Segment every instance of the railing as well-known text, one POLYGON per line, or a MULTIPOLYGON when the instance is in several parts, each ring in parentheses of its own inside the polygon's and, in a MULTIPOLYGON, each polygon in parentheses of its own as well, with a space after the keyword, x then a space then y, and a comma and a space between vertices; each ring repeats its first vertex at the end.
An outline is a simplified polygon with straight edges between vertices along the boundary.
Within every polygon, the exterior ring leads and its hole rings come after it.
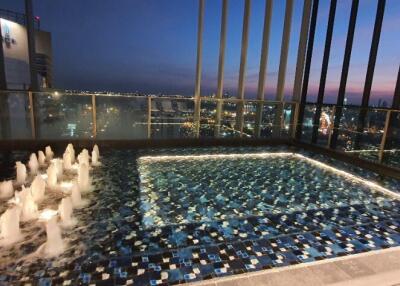
POLYGON ((292 117, 297 107, 296 103, 252 100, 240 100, 232 98, 219 99, 207 97, 200 97, 200 113, 199 122, 194 121, 195 100, 191 97, 141 96, 130 94, 104 94, 45 92, 3 91, 0 95, 0 110, 1 114, 0 123, 0 139, 67 139, 71 138, 82 139, 110 139, 117 140, 189 138, 220 137, 255 137, 257 127, 261 137, 288 137, 292 131, 292 117), (237 127, 237 114, 238 106, 243 106, 243 128, 240 132, 237 127), (255 123, 256 111, 258 107, 262 107, 262 120, 258 128, 255 123), (220 101, 222 107, 218 116, 217 106, 220 101), (276 119, 278 110, 281 110, 279 120, 276 119), (198 122, 199 128, 197 133, 195 126, 198 122))
MULTIPOLYGON (((48 92, 2 91, 0 95, 0 140, 15 139, 89 139, 112 140, 204 138, 230 138, 234 137, 251 138, 291 138, 296 126, 294 118, 298 110, 298 104, 293 102, 262 101, 249 99, 243 100, 232 98, 219 99, 208 97, 200 97, 200 116, 197 123, 194 116, 195 102, 193 97, 163 96, 140 96, 132 94, 104 94, 48 92), (243 119, 242 130, 238 129, 238 113, 241 109, 244 113, 239 118, 243 119), (257 112, 261 108, 261 122, 257 125, 257 112)), ((331 149, 333 133, 337 132, 336 150, 395 167, 400 168, 400 111, 381 108, 368 108, 366 124, 363 133, 356 132, 360 106, 347 106, 341 107, 342 114, 338 128, 334 128, 336 105, 323 104, 318 127, 313 124, 317 104, 306 104, 302 129, 301 142, 312 143, 313 131, 317 130, 316 144, 331 149), (356 148, 355 140, 359 141, 356 148)))
POLYGON ((313 125, 313 120, 317 106, 311 103, 306 104, 302 129, 301 141, 311 143, 313 129, 317 127, 318 131, 316 144, 328 148, 332 148, 332 138, 334 133, 337 132, 337 141, 335 146, 337 150, 369 160, 385 164, 394 167, 400 168, 400 111, 386 108, 368 108, 363 132, 357 132, 357 126, 361 107, 357 106, 345 106, 341 107, 342 111, 339 127, 334 129, 335 112, 338 107, 334 105, 323 104, 318 127, 313 125))

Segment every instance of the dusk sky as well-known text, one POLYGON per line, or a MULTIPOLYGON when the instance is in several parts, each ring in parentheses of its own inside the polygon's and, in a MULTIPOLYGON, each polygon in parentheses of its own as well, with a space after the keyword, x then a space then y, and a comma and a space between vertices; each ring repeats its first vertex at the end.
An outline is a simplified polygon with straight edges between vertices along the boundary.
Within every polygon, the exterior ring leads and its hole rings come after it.
MULTIPOLYGON (((194 90, 198 0, 84 0, 33 0, 35 15, 40 16, 42 29, 52 32, 53 48, 53 60, 55 87, 63 89, 106 90, 129 92, 134 91, 156 93, 192 95, 194 90)), ((370 103, 375 103, 381 98, 391 102, 400 61, 400 0, 387 0, 381 38, 370 103)), ((377 0, 361 0, 357 22, 347 90, 348 103, 360 104, 366 71, 377 4, 377 0)), ((207 95, 216 92, 221 8, 222 0, 206 0, 205 22, 203 40, 203 59, 202 94, 207 95)), ((338 88, 351 5, 351 0, 338 0, 327 81, 325 102, 335 102, 338 88)), ((235 96, 239 69, 244 0, 230 0, 229 4, 228 29, 225 74, 225 90, 235 96)), ((255 97, 258 78, 265 0, 252 0, 249 47, 246 81, 246 98, 255 97)), ((266 92, 267 98, 273 99, 275 94, 285 7, 285 0, 274 0, 266 92)), ((309 101, 314 101, 318 89, 329 8, 329 0, 320 0, 317 28, 310 79, 309 101)), ((293 84, 303 0, 295 0, 285 92, 286 98, 290 100, 293 84)), ((24 0, 2 0, 0 8, 24 12, 24 0)))

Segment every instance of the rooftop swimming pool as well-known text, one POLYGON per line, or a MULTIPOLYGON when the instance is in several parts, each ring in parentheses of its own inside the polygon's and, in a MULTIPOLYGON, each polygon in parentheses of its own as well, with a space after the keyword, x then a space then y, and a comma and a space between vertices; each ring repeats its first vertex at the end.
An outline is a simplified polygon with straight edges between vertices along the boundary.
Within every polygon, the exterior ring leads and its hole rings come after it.
POLYGON ((251 216, 262 216, 266 214, 274 214, 300 212, 350 206, 362 204, 367 205, 390 206, 391 198, 383 194, 398 195, 378 185, 315 160, 297 153, 281 152, 264 152, 258 153, 182 155, 168 156, 147 156, 138 158, 141 186, 141 192, 140 197, 143 216, 143 223, 144 227, 164 226, 172 224, 183 224, 199 222, 208 222, 233 218, 245 218, 251 216))
MULTIPOLYGON (((258 270, 309 262, 386 248, 400 245, 400 204, 398 200, 400 185, 398 181, 382 178, 375 174, 326 157, 284 147, 245 147, 240 148, 216 147, 212 148, 192 148, 141 150, 113 150, 102 152, 101 166, 91 169, 92 190, 82 195, 88 206, 73 211, 78 225, 61 230, 67 248, 62 255, 51 259, 35 257, 32 253, 47 239, 41 222, 22 223, 21 230, 24 239, 10 247, 0 247, 0 284, 36 283, 40 285, 60 284, 141 285, 177 284, 258 270)), ((9 158, 0 158, 1 161, 27 160, 29 153, 15 153, 9 158)), ((47 205, 55 205, 62 195, 48 190, 47 205)), ((6 201, 0 201, 0 215, 6 210, 6 201)))

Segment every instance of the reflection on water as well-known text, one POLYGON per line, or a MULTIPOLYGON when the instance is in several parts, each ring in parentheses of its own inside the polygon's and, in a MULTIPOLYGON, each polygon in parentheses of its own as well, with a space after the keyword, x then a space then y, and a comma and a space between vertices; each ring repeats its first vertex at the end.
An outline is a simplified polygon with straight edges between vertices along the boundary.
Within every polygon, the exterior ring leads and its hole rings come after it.
POLYGON ((306 211, 312 209, 323 209, 363 204, 367 206, 372 202, 382 206, 387 206, 391 199, 381 194, 374 192, 373 188, 339 175, 333 172, 314 165, 306 160, 287 153, 287 155, 275 155, 268 154, 263 158, 254 158, 251 154, 220 158, 216 157, 170 157, 170 159, 159 159, 150 157, 139 159, 139 169, 141 181, 141 209, 143 213, 143 224, 149 227, 196 222, 219 220, 227 219, 233 217, 261 216, 266 213, 277 214, 284 212, 293 212, 306 211))

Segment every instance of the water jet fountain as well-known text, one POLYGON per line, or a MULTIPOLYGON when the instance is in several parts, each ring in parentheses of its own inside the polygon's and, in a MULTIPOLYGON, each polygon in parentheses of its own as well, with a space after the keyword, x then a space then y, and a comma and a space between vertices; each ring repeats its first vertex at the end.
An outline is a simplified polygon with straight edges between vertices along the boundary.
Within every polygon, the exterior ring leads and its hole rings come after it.
POLYGON ((40 166, 45 166, 46 164, 46 157, 44 153, 42 153, 44 152, 40 150, 39 152, 38 150, 38 161, 40 166))
POLYGON ((51 164, 47 170, 47 183, 50 188, 52 188, 56 187, 57 183, 57 168, 54 163, 51 163, 51 164))
POLYGON ((75 151, 73 146, 70 142, 67 146, 66 151, 68 151, 70 153, 71 163, 73 164, 75 161, 75 151))
POLYGON ((92 153, 92 158, 91 156, 92 162, 92 166, 98 166, 102 164, 98 161, 98 156, 97 152, 93 150, 92 153))
POLYGON ((27 192, 25 197, 22 203, 22 213, 21 220, 24 221, 29 221, 38 218, 38 208, 35 202, 31 192, 28 188, 27 191, 27 192))
POLYGON ((20 221, 20 206, 12 206, 4 212, 0 218, 0 245, 7 246, 16 242, 21 239, 21 235, 19 223, 20 221))
POLYGON ((32 153, 30 156, 30 158, 28 164, 29 169, 32 175, 33 173, 33 175, 37 174, 39 167, 39 163, 37 157, 35 153, 32 153))
POLYGON ((47 239, 44 245, 39 248, 39 253, 43 249, 45 257, 53 257, 59 255, 63 253, 65 248, 64 242, 62 239, 61 231, 60 227, 57 222, 57 211, 46 209, 40 215, 40 220, 46 222, 46 233, 47 239))
MULTIPOLYGON (((16 191, 14 195, 14 196, 15 197, 8 202, 13 203, 21 207, 27 195, 28 191, 30 192, 30 188, 25 188, 24 184, 23 186, 22 184, 21 191, 16 191)), ((21 212, 21 209, 20 210, 21 212)))
POLYGON ((78 156, 78 160, 79 164, 85 164, 89 166, 89 154, 87 149, 83 149, 81 153, 78 156))
POLYGON ((50 161, 52 160, 54 156, 54 152, 52 150, 50 146, 46 146, 45 151, 46 158, 49 162, 50 161))
POLYGON ((65 170, 69 170, 72 169, 72 160, 71 156, 72 157, 70 152, 68 149, 64 152, 63 157, 63 167, 65 170))
POLYGON ((89 169, 88 164, 84 163, 80 163, 79 165, 78 172, 78 183, 79 189, 83 192, 89 191, 90 187, 89 169))
POLYGON ((100 158, 99 148, 97 144, 95 144, 93 148, 93 152, 94 150, 97 154, 97 157, 100 158))
POLYGON ((31 190, 33 198, 35 202, 39 202, 43 200, 45 193, 45 187, 46 185, 44 180, 41 175, 37 175, 33 181, 31 185, 31 190))
POLYGON ((75 225, 77 223, 75 218, 72 217, 73 209, 72 205, 72 201, 70 197, 69 196, 62 199, 60 204, 59 207, 59 212, 63 228, 64 227, 71 227, 75 225))
POLYGON ((63 161, 61 159, 55 158, 57 159, 52 159, 51 162, 56 168, 57 177, 58 179, 61 178, 61 177, 63 173, 63 161))
POLYGON ((13 196, 13 191, 14 193, 12 182, 11 180, 7 181, 4 181, 0 183, 0 199, 3 198, 9 198, 13 196))
POLYGON ((27 175, 26 170, 26 166, 19 161, 17 161, 16 164, 16 183, 19 185, 21 185, 25 183, 27 175))
POLYGON ((75 208, 79 208, 83 207, 86 203, 81 197, 81 193, 78 185, 76 181, 74 181, 73 184, 71 191, 71 196, 72 206, 75 208))

